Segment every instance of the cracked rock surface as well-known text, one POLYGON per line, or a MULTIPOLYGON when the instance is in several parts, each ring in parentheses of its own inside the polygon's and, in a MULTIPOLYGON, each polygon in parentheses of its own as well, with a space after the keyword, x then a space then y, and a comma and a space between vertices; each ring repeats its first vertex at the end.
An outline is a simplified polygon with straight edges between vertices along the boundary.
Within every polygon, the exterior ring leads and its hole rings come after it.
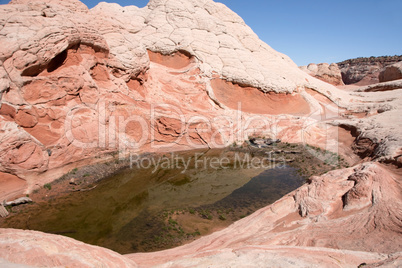
MULTIPOLYGON (((352 168, 333 172, 312 179, 312 183, 222 231, 170 252, 128 256, 144 267, 151 263, 165 267, 172 263, 185 267, 209 261, 225 263, 235 256, 242 263, 264 261, 279 256, 278 265, 292 264, 302 266, 312 261, 330 265, 344 264, 355 267, 361 263, 398 263, 400 248, 391 244, 401 245, 400 207, 401 191, 400 173, 389 171, 386 165, 402 166, 402 87, 399 80, 348 90, 341 89, 310 76, 298 68, 287 56, 277 52, 260 40, 239 16, 222 4, 207 0, 152 0, 143 8, 106 3, 101 3, 90 10, 78 0, 12 0, 9 4, 0 6, 0 201, 29 192, 80 166, 111 160, 117 152, 126 155, 131 152, 163 152, 201 148, 216 148, 244 142, 251 134, 264 135, 287 142, 302 142, 340 153, 346 158, 356 152, 362 159, 351 162, 352 168), (381 237, 388 237, 385 242, 380 241, 381 237)), ((7 248, 17 246, 25 235, 34 241, 38 236, 44 241, 64 238, 32 232, 15 231, 20 238, 7 241, 8 230, 0 230, 0 244, 7 248)), ((11 251, 1 251, 0 262, 16 262, 11 251)), ((26 265, 38 265, 33 258, 27 258, 26 265)), ((53 261, 51 265, 69 265, 69 262, 53 261)), ((43 251, 34 254, 49 254, 43 251)))

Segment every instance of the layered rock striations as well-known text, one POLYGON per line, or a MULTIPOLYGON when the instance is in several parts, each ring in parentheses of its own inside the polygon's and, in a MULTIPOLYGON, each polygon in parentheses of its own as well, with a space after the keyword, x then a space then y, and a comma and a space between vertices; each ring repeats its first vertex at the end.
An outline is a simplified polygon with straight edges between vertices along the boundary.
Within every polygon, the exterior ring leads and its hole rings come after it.
MULTIPOLYGON (((278 263, 297 263, 294 256, 300 256, 306 266, 310 261, 327 264, 334 258, 348 265, 358 265, 365 260, 370 263, 391 262, 399 256, 382 254, 400 251, 399 246, 392 249, 391 242, 400 245, 400 175, 389 173, 382 163, 402 166, 402 124, 400 117, 402 104, 400 83, 385 84, 390 90, 371 88, 357 92, 344 91, 304 73, 286 56, 275 51, 260 40, 241 18, 222 4, 207 0, 151 0, 145 8, 102 3, 90 10, 77 0, 52 0, 40 1, 12 0, 9 5, 0 5, 0 200, 40 187, 76 167, 100 161, 112 160, 117 152, 123 157, 132 152, 154 152, 221 147, 246 140, 250 135, 260 134, 290 142, 303 142, 349 155, 352 149, 367 163, 319 177, 290 195, 223 231, 201 239, 176 251, 128 256, 145 267, 150 262, 162 265, 176 264, 186 266, 209 260, 218 264, 235 256, 242 262, 264 260, 279 255, 278 263), (379 242, 381 235, 388 237, 390 242, 379 242), (235 242, 233 232, 241 234, 235 242), (345 133, 347 138, 339 137, 337 133, 345 133), (364 219, 364 226, 356 219, 364 219), (382 245, 374 249, 375 243, 382 245)), ((63 238, 32 232, 15 231, 15 240, 8 240, 9 231, 0 229, 1 262, 17 262, 12 250, 37 237, 62 243, 63 238)), ((330 66, 325 66, 322 77, 339 82, 339 73, 330 66)), ((71 265, 54 258, 49 265, 71 265)), ((25 264, 38 265, 34 258, 27 258, 25 264)), ((58 254, 64 250, 46 244, 58 254)), ((48 256, 50 251, 36 253, 48 256)))
POLYGON ((351 96, 303 73, 288 57, 277 52, 261 41, 242 19, 222 4, 206 1, 151 1, 145 8, 123 7, 113 4, 102 3, 90 10, 78 1, 31 1, 17 0, 1 7, 2 18, 0 64, 2 103, 0 109, 2 132, 0 138, 2 146, 0 171, 26 180, 28 191, 54 179, 78 165, 91 163, 100 157, 106 159, 114 152, 132 150, 142 151, 187 149, 197 147, 218 147, 245 140, 252 131, 264 131, 291 141, 300 141, 303 137, 315 142, 317 133, 325 132, 323 124, 315 124, 314 128, 303 128, 307 121, 317 122, 330 103, 337 102, 332 109, 339 107, 355 112, 366 112, 380 110, 393 110, 397 99, 387 103, 366 101, 366 96, 351 96), (256 125, 246 123, 254 114, 267 114, 271 123, 280 116, 282 122, 273 134, 271 125, 255 130, 256 125), (316 98, 307 91, 311 89, 324 97, 316 98), (212 120, 224 114, 225 120, 212 120), (236 111, 239 107, 243 113, 240 118, 236 111), (322 106, 320 100, 330 101, 322 106), (205 118, 193 119, 200 114, 205 118), (301 135, 306 130, 310 135, 301 135))
POLYGON ((358 83, 363 86, 368 84, 372 84, 380 82, 386 82, 379 79, 380 72, 386 67, 396 63, 402 61, 402 56, 386 56, 382 57, 378 57, 358 58, 346 60, 338 63, 337 64, 341 70, 343 82, 346 84, 353 84, 358 83))
MULTIPOLYGON (((235 137, 224 137, 220 128, 228 122, 216 122, 211 128, 217 131, 214 144, 200 133, 205 120, 198 120, 188 125, 194 133, 183 139, 183 116, 206 115, 206 121, 219 115, 227 115, 230 120, 235 119, 231 101, 222 103, 214 96, 224 83, 252 87, 255 94, 269 92, 298 99, 297 103, 306 106, 308 101, 299 90, 308 84, 303 73, 297 70, 289 58, 276 52, 261 41, 244 23, 242 19, 223 5, 208 1, 151 1, 145 8, 129 7, 123 8, 115 4, 101 3, 90 11, 79 1, 28 1, 18 0, 2 6, 0 11, 2 15, 0 38, 2 47, 0 56, 1 92, 2 96, 0 109, 2 133, 0 137, 2 146, 0 172, 11 174, 27 181, 28 190, 52 180, 74 167, 79 162, 90 163, 97 156, 123 150, 136 142, 135 149, 148 152, 152 144, 162 145, 170 142, 176 150, 189 148, 194 144, 205 147, 213 147, 232 143, 235 137), (173 117, 164 115, 162 104, 166 104, 177 113, 173 117), (153 119, 151 111, 155 106, 159 113, 153 119), (210 81, 225 80, 214 87, 210 81), (155 134, 150 138, 151 129, 155 134)), ((270 112, 290 114, 300 112, 292 105, 284 106, 275 104, 277 100, 266 97, 265 105, 274 105, 270 112), (284 108, 275 112, 276 107, 284 108)), ((308 114, 309 108, 301 111, 308 114)))

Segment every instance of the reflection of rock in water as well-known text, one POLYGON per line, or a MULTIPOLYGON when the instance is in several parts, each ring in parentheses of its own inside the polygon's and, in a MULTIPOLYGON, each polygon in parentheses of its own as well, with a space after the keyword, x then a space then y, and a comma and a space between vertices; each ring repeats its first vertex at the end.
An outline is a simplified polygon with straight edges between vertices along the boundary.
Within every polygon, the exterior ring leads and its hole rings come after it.
POLYGON ((112 249, 121 253, 139 252, 144 251, 149 251, 153 249, 154 245, 153 240, 162 230, 165 225, 163 219, 160 215, 153 213, 152 214, 147 210, 142 210, 140 214, 126 225, 118 231, 118 233, 109 239, 111 240, 104 244, 107 245, 112 249))
POLYGON ((202 170, 193 175, 187 176, 178 182, 188 181, 188 183, 179 184, 164 183, 150 189, 149 190, 149 203, 150 209, 160 209, 161 207, 178 208, 185 206, 198 206, 206 204, 212 204, 231 194, 235 190, 246 184, 254 177, 261 173, 265 169, 259 168, 261 169, 242 169, 202 170))
POLYGON ((295 169, 291 167, 285 167, 283 168, 276 168, 265 171, 253 178, 246 184, 242 187, 236 190, 228 196, 218 201, 209 207, 233 208, 234 209, 248 208, 252 207, 256 209, 260 208, 274 202, 294 189, 295 189, 301 185, 303 181, 302 177, 298 176, 295 169))
MULTIPOLYGON (((97 187, 91 191, 70 193, 45 204, 32 204, 29 210, 8 219, 8 227, 25 228, 29 217, 29 228, 46 232, 63 234, 85 242, 106 247, 122 253, 156 250, 165 248, 181 242, 174 237, 168 241, 162 241, 172 232, 177 235, 174 230, 166 230, 167 217, 163 216, 163 211, 179 209, 208 207, 214 209, 224 208, 233 209, 239 208, 251 212, 276 200, 299 185, 297 176, 292 168, 274 169, 266 171, 262 168, 254 169, 240 168, 216 169, 207 167, 197 169, 193 164, 184 172, 181 168, 160 169, 155 172, 150 169, 144 169, 124 170, 108 179, 99 182, 97 187), (28 215, 42 215, 39 217, 32 217, 28 215), (165 234, 162 240, 157 240, 165 234)), ((229 157, 233 162, 234 153, 222 150, 210 150, 201 157, 229 157)), ((192 157, 195 152, 186 152, 185 157, 192 157)), ((237 219, 240 215, 236 215, 232 220, 237 219)))

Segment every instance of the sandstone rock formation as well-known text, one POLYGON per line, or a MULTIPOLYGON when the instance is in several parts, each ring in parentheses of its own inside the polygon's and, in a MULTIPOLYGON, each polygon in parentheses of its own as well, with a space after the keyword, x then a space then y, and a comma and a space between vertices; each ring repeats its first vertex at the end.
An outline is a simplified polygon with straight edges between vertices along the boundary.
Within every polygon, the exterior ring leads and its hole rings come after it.
POLYGON ((395 80, 402 79, 402 61, 401 61, 394 64, 387 66, 380 72, 379 77, 379 81, 382 82, 386 82, 395 80))
POLYGON ((337 64, 336 63, 326 64, 328 63, 324 63, 316 64, 312 63, 307 66, 303 66, 299 67, 300 69, 304 71, 310 75, 330 84, 337 86, 342 85, 344 85, 342 78, 341 72, 337 64))
POLYGON ((113 152, 175 150, 199 147, 218 147, 245 140, 253 132, 268 132, 286 141, 324 142, 316 137, 325 137, 327 124, 317 122, 331 113, 339 117, 339 107, 354 113, 396 109, 398 99, 387 102, 373 102, 369 96, 351 96, 305 74, 287 57, 275 51, 258 38, 240 17, 221 4, 210 1, 170 0, 166 2, 153 0, 145 8, 123 7, 113 4, 102 3, 90 10, 76 0, 64 1, 31 2, 26 0, 13 0, 10 4, 1 6, 2 19, 0 66, 2 97, 0 111, 2 130, 1 136, 0 171, 26 181, 26 190, 29 191, 50 181, 77 166, 109 158, 113 152), (264 128, 256 122, 250 123, 255 114, 264 114, 264 128), (237 111, 240 106, 241 117, 237 111))
MULTIPOLYGON (((90 10, 77 0, 45 0, 41 1, 14 0, 0 7, 0 201, 40 187, 76 167, 100 161, 112 160, 115 153, 125 156, 131 152, 168 151, 220 147, 243 141, 253 134, 261 134, 287 142, 303 142, 351 156, 352 148, 367 163, 312 179, 310 184, 222 231, 175 250, 159 253, 128 256, 142 265, 155 264, 188 266, 193 264, 220 261, 227 263, 235 256, 241 265, 252 259, 256 264, 272 257, 281 265, 292 264, 302 266, 312 262, 333 265, 340 263, 355 267, 361 263, 397 263, 401 244, 400 207, 400 174, 392 174, 385 170, 384 163, 402 166, 401 86, 393 80, 392 90, 353 92, 344 91, 304 73, 286 56, 275 51, 257 37, 241 18, 222 4, 207 0, 151 0, 145 8, 102 3, 90 10)), ((49 265, 71 265, 74 258, 83 260, 93 266, 78 249, 82 248, 97 260, 102 257, 119 261, 124 265, 135 265, 126 258, 61 237, 13 230, 15 237, 8 238, 11 230, 0 230, 0 243, 6 250, 0 250, 0 262, 37 265, 38 260, 32 255, 17 254, 19 248, 31 248, 34 255, 48 256, 49 265), (61 260, 65 247, 77 246, 77 250, 61 260), (39 238, 46 242, 43 250, 34 246, 32 241, 39 238)), ((343 67, 355 74, 354 67, 345 63, 343 67)), ((357 162, 350 156, 351 164, 357 162)))
POLYGON ((10 264, 21 264, 24 266, 15 266, 18 267, 125 267, 129 268, 138 267, 135 262, 110 250, 86 244, 67 237, 45 234, 40 232, 11 229, 0 229, 0 263, 2 267, 15 267, 10 264))
MULTIPOLYGON (((0 68, 2 97, 0 111, 1 136, 0 171, 25 180, 28 191, 54 179, 79 164, 89 164, 97 155, 105 158, 109 153, 126 149, 130 144, 139 143, 133 148, 144 151, 151 150, 152 144, 160 145, 167 144, 176 149, 185 149, 195 145, 207 147, 232 143, 235 137, 223 137, 221 126, 228 122, 217 122, 211 128, 217 130, 214 144, 200 133, 206 120, 223 114, 235 119, 235 113, 228 109, 215 98, 215 90, 220 98, 220 89, 226 83, 254 86, 261 90, 251 89, 256 94, 282 92, 280 96, 294 97, 297 101, 287 106, 279 105, 276 97, 265 97, 261 105, 271 105, 272 109, 266 113, 308 113, 307 102, 297 90, 306 83, 305 77, 287 57, 274 51, 267 45, 260 41, 238 16, 222 5, 209 1, 152 1, 144 8, 131 7, 123 8, 113 4, 102 3, 90 11, 79 1, 34 1, 16 0, 0 8, 2 18, 0 68), (197 115, 206 115, 206 119, 187 125, 194 133, 185 138, 182 132, 184 113, 187 118, 197 115), (167 105, 181 114, 165 116, 159 111, 164 109, 160 104, 167 105), (151 119, 153 106, 159 108, 157 118, 151 119), (293 111, 296 103, 303 105, 304 109, 293 111), (226 81, 211 85, 211 79, 226 81), (151 128, 155 133, 149 138, 151 128)), ((232 108, 235 100, 230 100, 225 104, 232 108)), ((243 106, 246 111, 251 112, 248 104, 243 106)), ((244 91, 242 87, 237 87, 238 92, 244 91)))
POLYGON ((384 81, 379 81, 379 75, 382 69, 387 66, 393 64, 397 62, 402 61, 402 56, 386 56, 384 57, 379 57, 359 58, 346 60, 341 62, 337 63, 341 70, 343 82, 346 84, 353 84, 358 83, 363 86, 376 83, 384 81))

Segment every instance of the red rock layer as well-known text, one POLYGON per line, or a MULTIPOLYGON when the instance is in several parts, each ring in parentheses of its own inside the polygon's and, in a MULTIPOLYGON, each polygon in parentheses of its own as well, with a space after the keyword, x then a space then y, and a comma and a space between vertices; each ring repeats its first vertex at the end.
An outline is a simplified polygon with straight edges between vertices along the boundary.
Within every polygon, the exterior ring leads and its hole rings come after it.
POLYGON ((244 112, 259 114, 269 114, 273 115, 284 114, 292 114, 296 115, 309 114, 310 110, 309 104, 307 102, 300 94, 296 93, 290 94, 269 92, 265 93, 253 87, 244 87, 217 78, 210 81, 215 95, 220 102, 231 109, 238 109, 240 103, 241 110, 244 112))

